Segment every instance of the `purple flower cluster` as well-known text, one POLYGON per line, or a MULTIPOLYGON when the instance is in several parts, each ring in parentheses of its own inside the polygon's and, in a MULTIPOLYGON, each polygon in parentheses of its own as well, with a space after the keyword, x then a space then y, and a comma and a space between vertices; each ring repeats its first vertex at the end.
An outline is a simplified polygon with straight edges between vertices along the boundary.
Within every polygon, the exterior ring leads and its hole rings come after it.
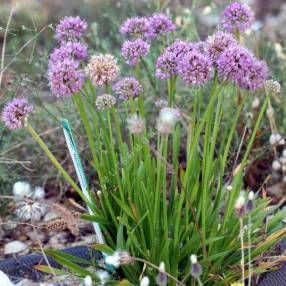
POLYGON ((56 28, 55 38, 60 42, 60 46, 53 51, 50 56, 48 68, 48 77, 49 83, 52 93, 58 97, 65 96, 69 96, 80 90, 84 82, 84 71, 80 67, 80 61, 86 59, 88 55, 87 46, 79 41, 79 39, 87 27, 87 23, 83 20, 78 17, 66 17, 62 19, 56 28))
POLYGON ((55 37, 59 42, 63 42, 72 41, 79 39, 84 31, 87 29, 87 23, 78 16, 74 17, 64 17, 57 26, 56 28, 55 37))
POLYGON ((67 58, 72 58, 77 61, 84 60, 87 58, 88 54, 86 45, 80 42, 76 41, 77 42, 67 42, 66 44, 54 49, 54 50, 50 56, 50 62, 57 63, 55 62, 62 61, 67 58))
POLYGON ((130 41, 128 40, 123 43, 122 47, 121 52, 126 62, 130 65, 134 65, 138 63, 142 57, 146 56, 149 52, 150 48, 150 46, 148 43, 141 39, 137 39, 133 41, 130 41))
POLYGON ((242 88, 254 91, 262 88, 268 76, 268 69, 267 64, 263 61, 259 61, 261 60, 254 59, 253 65, 251 67, 248 73, 247 77, 246 77, 241 81, 240 86, 242 88))
POLYGON ((208 56, 212 61, 215 66, 216 64, 217 59, 218 61, 218 58, 222 52, 229 48, 237 45, 237 43, 235 39, 232 35, 233 34, 222 32, 223 31, 218 31, 213 35, 208 38, 205 44, 205 51, 208 56))
POLYGON ((28 114, 32 112, 33 108, 33 106, 29 104, 27 99, 25 98, 16 98, 7 103, 4 108, 1 118, 1 119, 8 128, 12 130, 15 130, 23 128, 25 123, 25 119, 27 118, 28 114))
POLYGON ((125 20, 120 28, 120 32, 124 34, 128 34, 134 37, 139 37, 148 39, 152 39, 160 35, 166 34, 175 30, 176 26, 168 16, 162 13, 155 13, 150 17, 136 17, 128 18, 125 20))
POLYGON ((223 28, 230 32, 237 30, 241 32, 243 32, 250 27, 254 19, 254 14, 250 7, 246 4, 237 2, 234 2, 226 8, 223 13, 222 20, 222 24, 223 28))
POLYGON ((149 19, 150 32, 146 34, 147 39, 148 38, 154 38, 158 35, 162 35, 176 30, 176 26, 168 16, 162 13, 154 13, 149 19))
POLYGON ((238 45, 225 50, 220 56, 217 61, 219 77, 224 80, 229 80, 237 83, 240 87, 245 89, 256 90, 262 87, 264 82, 267 78, 268 74, 268 70, 267 66, 264 62, 259 60, 255 58, 251 52, 245 48, 238 45))
POLYGON ((78 92, 82 86, 84 82, 85 75, 83 70, 78 68, 79 66, 79 62, 74 60, 70 58, 67 58, 62 61, 58 61, 49 66, 48 73, 48 77, 52 93, 58 97, 69 96, 76 92, 78 92))
POLYGON ((133 18, 128 18, 125 20, 120 28, 120 32, 124 34, 128 34, 134 37, 146 37, 147 34, 151 33, 151 30, 148 19, 147 17, 131 17, 133 18))
POLYGON ((195 46, 191 43, 179 40, 177 40, 172 44, 164 50, 164 51, 159 57, 157 60, 156 67, 156 77, 160 78, 161 79, 165 79, 178 74, 178 64, 181 58, 187 53, 195 49, 195 46))
POLYGON ((127 100, 131 97, 138 97, 139 95, 143 90, 141 85, 138 80, 133 77, 126 77, 124 78, 115 84, 113 88, 116 94, 118 94, 121 99, 123 100, 127 100))
POLYGON ((179 74, 186 83, 193 85, 200 85, 211 79, 212 75, 212 64, 209 58, 201 53, 197 51, 192 51, 188 53, 180 60, 180 61, 178 65, 178 72, 179 74))

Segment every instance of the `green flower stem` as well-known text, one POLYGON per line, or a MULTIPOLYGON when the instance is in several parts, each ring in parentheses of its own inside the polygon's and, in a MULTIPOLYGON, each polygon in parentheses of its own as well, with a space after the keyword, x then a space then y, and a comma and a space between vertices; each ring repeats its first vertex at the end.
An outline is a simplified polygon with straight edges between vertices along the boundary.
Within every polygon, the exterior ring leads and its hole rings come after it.
POLYGON ((168 105, 169 107, 173 107, 175 102, 176 85, 176 76, 172 76, 168 79, 167 83, 168 95, 168 105))
POLYGON ((203 282, 202 284, 200 277, 197 277, 196 279, 197 281, 199 286, 203 286, 203 282))
POLYGON ((245 261, 244 254, 244 242, 243 237, 244 233, 243 218, 239 218, 240 224, 240 235, 241 251, 241 262, 242 278, 242 283, 244 283, 245 279, 245 270, 244 265, 245 261))
MULTIPOLYGON (((139 96, 138 97, 138 106, 141 117, 144 118, 144 107, 143 92, 140 92, 139 96)), ((139 82, 141 82, 141 66, 139 61, 136 65, 136 77, 139 82)))
POLYGON ((263 115, 267 107, 270 98, 270 94, 267 94, 267 95, 259 114, 253 131, 249 141, 245 153, 244 151, 244 156, 240 164, 239 170, 237 172, 233 180, 232 186, 233 186, 234 191, 231 192, 226 204, 227 207, 222 226, 223 231, 226 227, 229 221, 231 215, 232 215, 235 198, 237 197, 240 190, 240 184, 242 179, 243 173, 244 168, 251 150, 259 127, 263 117, 263 115))
POLYGON ((111 150, 111 156, 114 170, 117 183, 120 192, 121 198, 124 202, 124 197, 119 174, 118 169, 119 164, 116 155, 114 146, 115 142, 113 136, 112 127, 110 110, 107 110, 107 117, 109 133, 110 138, 111 150))
POLYGON ((77 192, 81 197, 85 200, 85 199, 81 190, 75 182, 70 176, 64 169, 62 166, 51 152, 48 147, 38 134, 30 124, 28 124, 26 128, 27 128, 28 132, 31 134, 35 141, 36 141, 47 156, 58 170, 69 183, 77 192))
POLYGON ((251 214, 249 211, 248 218, 248 256, 249 264, 248 262, 249 267, 248 272, 248 286, 251 286, 252 271, 251 254, 251 246, 252 248, 251 243, 251 214))
POLYGON ((98 167, 99 165, 99 161, 96 152, 95 142, 89 120, 88 115, 85 108, 82 95, 80 93, 76 93, 75 95, 74 93, 73 99, 78 110, 82 119, 83 123, 87 136, 93 159, 93 164, 95 164, 97 171, 100 171, 98 167))

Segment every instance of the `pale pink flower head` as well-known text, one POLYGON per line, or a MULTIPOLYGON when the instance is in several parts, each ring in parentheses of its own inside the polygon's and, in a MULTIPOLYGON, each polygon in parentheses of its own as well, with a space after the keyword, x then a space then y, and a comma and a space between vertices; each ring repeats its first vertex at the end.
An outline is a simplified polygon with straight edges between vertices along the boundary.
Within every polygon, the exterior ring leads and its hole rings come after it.
POLYGON ((92 80, 95 85, 100 87, 109 83, 113 82, 118 76, 120 72, 119 66, 118 65, 117 60, 113 55, 107 54, 100 54, 98 55, 93 55, 90 60, 85 70, 88 77, 92 80))

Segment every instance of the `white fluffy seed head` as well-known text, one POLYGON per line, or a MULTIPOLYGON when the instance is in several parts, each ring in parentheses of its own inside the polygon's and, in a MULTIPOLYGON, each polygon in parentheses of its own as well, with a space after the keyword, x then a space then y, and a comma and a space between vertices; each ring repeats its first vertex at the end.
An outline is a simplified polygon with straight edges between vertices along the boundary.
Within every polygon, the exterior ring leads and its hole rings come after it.
POLYGON ((285 174, 286 170, 286 165, 282 165, 282 170, 285 174))
POLYGON ((229 185, 226 187, 227 191, 232 191, 233 189, 234 188, 230 185, 229 185))
POLYGON ((276 145, 277 141, 276 140, 276 134, 271 134, 269 138, 269 143, 272 145, 276 145))
POLYGON ((15 183, 14 182, 13 189, 13 195, 15 196, 15 200, 16 199, 28 198, 31 197, 32 193, 31 187, 29 183, 30 182, 24 181, 19 181, 15 183))
POLYGON ((180 112, 174 108, 170 108, 166 107, 166 108, 161 109, 158 120, 158 129, 159 133, 166 134, 171 134, 173 129, 173 128, 180 118, 180 112))
POLYGON ((145 128, 145 122, 139 115, 135 114, 134 115, 127 119, 127 126, 130 132, 130 133, 135 134, 139 134, 143 132, 145 128))
POLYGON ((93 282, 91 276, 86 276, 84 279, 84 286, 92 286, 93 284, 93 282))
POLYGON ((144 276, 140 282, 140 286, 149 286, 150 284, 150 279, 146 276, 144 276))
POLYGON ((260 99, 257 97, 255 97, 252 103, 252 107, 253 109, 257 109, 260 105, 260 99))
POLYGON ((254 198, 255 196, 253 191, 250 191, 248 195, 248 199, 251 201, 255 199, 254 198))
POLYGON ((282 165, 286 165, 286 157, 283 156, 279 158, 279 162, 280 161, 282 165))
POLYGON ((165 263, 164 262, 160 262, 159 269, 161 272, 165 272, 165 263))
POLYGON ((197 256, 194 254, 193 253, 190 257, 190 259, 192 264, 196 264, 197 262, 197 256))
POLYGON ((274 160, 272 163, 272 169, 275 171, 279 171, 281 169, 281 165, 279 161, 278 160, 274 160))
POLYGON ((34 200, 41 200, 45 198, 45 191, 43 187, 39 186, 37 186, 36 188, 35 186, 33 197, 34 200))
POLYGON ((282 154, 284 158, 285 157, 286 159, 286 149, 284 149, 282 154))
POLYGON ((237 199, 235 203, 234 208, 238 216, 242 216, 244 212, 246 201, 245 197, 244 195, 240 195, 237 199))
POLYGON ((106 256, 105 258, 105 262, 108 264, 113 266, 117 268, 118 267, 120 266, 120 256, 119 252, 115 251, 113 254, 113 255, 106 256))

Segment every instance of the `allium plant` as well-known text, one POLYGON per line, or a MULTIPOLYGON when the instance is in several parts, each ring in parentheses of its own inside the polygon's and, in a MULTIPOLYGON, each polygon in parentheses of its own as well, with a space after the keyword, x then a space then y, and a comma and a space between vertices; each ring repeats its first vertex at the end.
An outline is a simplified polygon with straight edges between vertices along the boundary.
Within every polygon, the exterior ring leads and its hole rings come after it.
MULTIPOLYGON (((66 50, 70 44, 51 53, 48 75, 52 93, 56 96, 69 95, 77 108, 91 152, 84 160, 91 176, 87 186, 92 200, 87 199, 80 187, 61 165, 27 119, 32 108, 25 99, 16 99, 6 105, 1 118, 9 129, 26 128, 61 174, 87 205, 94 215, 86 214, 85 219, 99 224, 105 239, 105 244, 92 246, 104 253, 107 270, 114 269, 114 279, 121 278, 131 285, 192 285, 194 280, 201 285, 225 285, 245 279, 247 272, 250 283, 253 275, 268 270, 267 264, 259 260, 265 251, 285 237, 286 229, 280 221, 285 216, 286 210, 270 207, 267 199, 257 197, 254 205, 252 195, 241 197, 241 191, 245 185, 243 179, 249 157, 271 95, 278 86, 267 80, 267 65, 252 54, 247 48, 240 45, 228 33, 218 32, 203 42, 186 42, 178 40, 166 47, 172 40, 166 33, 167 41, 134 40, 146 47, 143 54, 126 53, 131 58, 145 57, 144 61, 136 63, 136 67, 128 65, 119 66, 117 59, 111 54, 93 54, 85 65, 85 52, 71 51, 66 50), (258 88, 263 99, 243 152, 234 163, 231 154, 238 152, 244 136, 237 129, 247 97, 253 97, 258 88), (150 71, 151 59, 147 52, 149 46, 156 45, 157 64, 154 68, 159 79, 150 71), (181 98, 188 98, 190 105, 180 105, 181 98), (236 101, 237 86, 242 100, 236 101), (154 94, 161 96, 152 105, 154 94), (123 78, 119 79, 120 69, 123 78), (247 234, 244 230, 247 223, 247 234), (250 89, 252 94, 244 90, 250 89), (124 100, 116 100, 118 96, 124 100), (267 219, 267 227, 263 226, 267 219)), ((76 20, 64 19, 56 30, 56 38, 67 40, 78 38, 86 27, 83 21, 76 17, 76 20)), ((144 38, 149 27, 149 17, 126 19, 121 28, 122 33, 144 38)), ((53 250, 46 250, 48 254, 82 277, 90 276, 94 281, 100 281, 101 275, 80 267, 74 267, 73 258, 53 250)), ((153 16, 153 28, 157 22, 163 22, 155 28, 158 33, 174 29, 165 16, 153 16)), ((249 21, 251 17, 242 17, 241 21, 249 21)))

